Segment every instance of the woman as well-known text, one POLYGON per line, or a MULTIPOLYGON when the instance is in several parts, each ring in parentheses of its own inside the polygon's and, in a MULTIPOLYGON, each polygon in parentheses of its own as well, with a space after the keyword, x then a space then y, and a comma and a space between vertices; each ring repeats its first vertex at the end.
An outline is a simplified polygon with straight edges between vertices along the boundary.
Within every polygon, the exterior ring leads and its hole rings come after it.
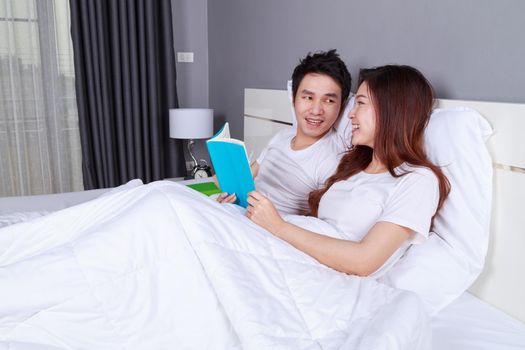
POLYGON ((383 273, 413 244, 421 243, 428 235, 433 218, 442 206, 450 190, 448 181, 440 169, 429 161, 424 150, 424 131, 430 117, 433 103, 433 89, 426 79, 417 69, 407 66, 389 65, 361 71, 355 105, 349 115, 352 126, 352 147, 342 159, 335 174, 328 179, 324 187, 309 194, 309 202, 312 215, 333 225, 342 234, 341 238, 335 238, 307 230, 292 224, 282 218, 268 199, 256 191, 250 193, 247 215, 251 220, 329 267, 348 274, 377 277, 383 273))

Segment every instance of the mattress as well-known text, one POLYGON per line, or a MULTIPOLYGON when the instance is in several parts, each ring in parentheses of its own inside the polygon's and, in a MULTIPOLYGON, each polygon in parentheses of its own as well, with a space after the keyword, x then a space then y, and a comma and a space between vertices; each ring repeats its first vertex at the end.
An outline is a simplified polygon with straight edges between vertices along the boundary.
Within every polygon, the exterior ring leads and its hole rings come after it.
POLYGON ((19 212, 39 212, 46 211, 50 212, 59 210, 91 200, 111 190, 109 189, 96 189, 83 191, 41 195, 10 197, 0 197, 0 215, 19 212))
POLYGON ((525 350, 525 324, 509 316, 501 311, 477 298, 469 293, 465 293, 455 301, 440 312, 432 319, 433 339, 433 349, 454 350, 525 350))

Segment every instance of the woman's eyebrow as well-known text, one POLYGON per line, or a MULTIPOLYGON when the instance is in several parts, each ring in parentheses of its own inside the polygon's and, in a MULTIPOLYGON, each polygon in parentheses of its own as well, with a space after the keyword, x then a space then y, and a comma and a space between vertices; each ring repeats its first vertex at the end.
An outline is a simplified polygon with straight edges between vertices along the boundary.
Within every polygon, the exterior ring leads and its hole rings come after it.
POLYGON ((364 98, 368 99, 368 96, 361 94, 360 95, 356 95, 355 99, 356 97, 356 99, 359 98, 364 98))

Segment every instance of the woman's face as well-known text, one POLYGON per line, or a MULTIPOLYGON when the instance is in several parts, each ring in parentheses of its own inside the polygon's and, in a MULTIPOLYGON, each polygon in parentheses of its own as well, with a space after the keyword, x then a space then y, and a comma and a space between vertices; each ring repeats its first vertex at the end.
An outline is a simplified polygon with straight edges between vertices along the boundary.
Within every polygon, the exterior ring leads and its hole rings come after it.
POLYGON ((372 148, 374 147, 375 132, 376 126, 376 114, 372 99, 366 82, 363 82, 359 87, 356 96, 354 106, 348 115, 351 120, 352 130, 352 145, 357 146, 357 145, 368 146, 372 148))

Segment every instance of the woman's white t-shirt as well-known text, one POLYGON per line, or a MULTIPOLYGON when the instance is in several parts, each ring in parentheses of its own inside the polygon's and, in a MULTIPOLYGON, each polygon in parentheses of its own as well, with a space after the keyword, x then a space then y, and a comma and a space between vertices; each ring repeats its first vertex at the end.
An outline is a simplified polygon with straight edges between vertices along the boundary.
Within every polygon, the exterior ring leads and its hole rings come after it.
POLYGON ((357 242, 361 241, 375 223, 382 221, 390 222, 413 230, 411 237, 371 276, 378 277, 382 274, 401 257, 411 244, 422 243, 428 236, 432 217, 436 210, 439 199, 439 188, 437 178, 429 168, 409 166, 405 164, 395 169, 397 174, 409 171, 406 175, 399 177, 393 177, 389 172, 377 174, 372 174, 361 172, 344 181, 340 181, 334 184, 330 188, 323 196, 319 204, 318 218, 334 226, 340 233, 342 238, 357 242))

